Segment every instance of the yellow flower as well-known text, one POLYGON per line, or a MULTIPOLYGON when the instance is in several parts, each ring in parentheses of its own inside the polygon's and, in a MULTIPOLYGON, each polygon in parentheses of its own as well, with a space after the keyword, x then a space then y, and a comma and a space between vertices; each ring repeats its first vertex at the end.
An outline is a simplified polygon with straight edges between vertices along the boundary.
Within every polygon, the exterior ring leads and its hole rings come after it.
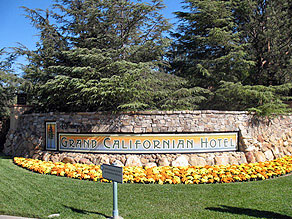
MULTIPOLYGON (((271 161, 237 165, 228 165, 197 167, 155 167, 151 168, 145 167, 123 167, 124 182, 133 183, 154 183, 163 184, 167 183, 172 184, 172 183, 177 184, 182 183, 189 184, 225 182, 228 183, 235 181, 246 181, 250 179, 263 180, 275 176, 286 174, 292 172, 292 156, 285 156, 285 157, 271 161)), ((14 157, 14 163, 29 170, 43 174, 49 174, 63 176, 73 178, 78 178, 84 180, 89 180, 105 182, 110 182, 110 181, 102 178, 102 171, 99 166, 82 164, 73 164, 58 162, 54 163, 26 158, 14 157)))

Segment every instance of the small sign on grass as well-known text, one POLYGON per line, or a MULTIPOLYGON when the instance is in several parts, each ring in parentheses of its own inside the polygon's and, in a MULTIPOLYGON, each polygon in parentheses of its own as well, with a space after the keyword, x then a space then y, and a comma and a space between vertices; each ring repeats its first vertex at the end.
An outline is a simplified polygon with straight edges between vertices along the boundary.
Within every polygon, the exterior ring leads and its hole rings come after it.
POLYGON ((119 183, 123 183, 123 168, 118 166, 104 164, 101 166, 102 172, 102 177, 106 179, 114 181, 119 183))
POLYGON ((118 196, 117 183, 122 183, 123 181, 123 168, 117 166, 104 164, 101 166, 102 172, 102 177, 106 179, 114 181, 113 182, 113 219, 121 219, 123 218, 119 216, 118 209, 118 196))

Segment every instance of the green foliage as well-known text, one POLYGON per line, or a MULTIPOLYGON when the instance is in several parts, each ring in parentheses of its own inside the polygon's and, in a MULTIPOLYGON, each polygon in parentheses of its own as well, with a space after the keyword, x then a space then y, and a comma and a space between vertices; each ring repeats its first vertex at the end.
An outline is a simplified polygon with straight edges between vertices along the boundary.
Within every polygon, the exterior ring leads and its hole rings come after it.
MULTIPOLYGON (((176 40, 172 45, 170 56, 171 66, 171 72, 188 80, 188 83, 194 86, 206 88, 213 92, 208 101, 203 101, 200 107, 209 109, 230 110, 247 110, 254 111, 259 115, 269 115, 287 112, 287 105, 282 102, 290 96, 290 84, 292 77, 292 10, 292 2, 282 0, 278 1, 264 0, 229 0, 225 1, 209 0, 184 0, 184 12, 176 12, 177 16, 181 21, 176 33, 172 34, 176 40)), ((179 97, 184 99, 183 95, 179 97)))
POLYGON ((165 34, 171 26, 159 12, 164 6, 161 0, 154 0, 145 2, 126 0, 106 0, 102 1, 92 0, 56 0, 53 9, 45 10, 24 8, 33 25, 39 30, 40 38, 36 50, 31 51, 23 47, 16 48, 16 52, 27 56, 29 64, 23 68, 25 77, 31 85, 26 89, 32 98, 31 102, 41 111, 110 111, 143 110, 181 110, 208 109, 231 110, 251 110, 262 116, 286 112, 287 108, 283 101, 289 97, 290 84, 292 77, 292 17, 292 2, 283 0, 276 1, 252 0, 183 0, 185 12, 175 12, 180 21, 177 31, 171 35, 176 39, 172 44, 165 34))
POLYGON ((240 30, 240 34, 241 42, 245 42, 248 43, 247 51, 251 60, 255 63, 250 70, 250 73, 247 82, 253 85, 259 84, 267 86, 272 85, 278 85, 291 82, 292 76, 292 48, 291 44, 292 40, 292 2, 284 0, 275 1, 269 0, 247 0, 243 1, 239 0, 234 0, 234 12, 238 30, 240 30))
MULTIPOLYGON (((40 40, 36 51, 30 51, 24 48, 17 48, 18 53, 27 55, 29 63, 24 69, 25 73, 24 77, 31 82, 31 89, 27 91, 33 96, 33 102, 40 111, 107 111, 130 110, 161 109, 161 103, 167 108, 175 108, 177 96, 172 96, 173 92, 182 88, 183 79, 164 73, 162 69, 167 63, 164 58, 165 49, 171 42, 162 34, 170 28, 167 20, 158 13, 164 6, 161 0, 154 0, 149 3, 133 2, 126 0, 113 1, 109 0, 102 1, 90 0, 75 1, 71 0, 61 0, 56 2, 52 11, 48 10, 44 11, 25 8, 28 17, 40 32, 40 40)), ((199 104, 200 100, 199 94, 195 94, 196 100, 190 96, 196 92, 192 90, 188 98, 191 103, 184 103, 192 107, 192 103, 199 104)))
POLYGON ((170 96, 161 101, 161 108, 165 110, 192 110, 199 109, 202 104, 207 101, 208 97, 212 94, 209 90, 199 87, 195 87, 191 88, 182 87, 182 88, 177 90, 174 92, 170 94, 170 96))
POLYGON ((80 93, 81 90, 85 81, 83 79, 73 78, 66 76, 59 75, 61 76, 57 76, 53 79, 48 80, 47 83, 34 86, 34 90, 32 91, 38 99, 34 99, 34 105, 37 110, 41 110, 46 111, 45 109, 49 110, 62 111, 74 111, 83 110, 84 106, 80 93))
POLYGON ((9 116, 9 109, 8 107, 14 103, 14 99, 16 90, 19 85, 20 81, 20 79, 14 74, 12 66, 14 62, 15 58, 15 55, 9 54, 3 49, 0 49, 0 118, 9 116))
POLYGON ((282 114, 286 113, 290 111, 287 106, 284 102, 288 100, 286 97, 292 88, 292 84, 288 83, 283 85, 276 86, 248 85, 242 85, 239 81, 238 83, 226 82, 222 81, 220 87, 214 93, 214 98, 211 102, 213 109, 234 110, 245 110, 254 111, 257 115, 262 116, 271 116, 274 114, 282 114))
POLYGON ((89 105, 97 106, 101 107, 97 110, 115 111, 120 110, 140 110, 148 107, 147 103, 144 102, 141 98, 143 94, 143 89, 145 85, 141 83, 140 77, 141 75, 140 69, 135 67, 134 71, 129 70, 122 75, 114 75, 109 78, 103 78, 99 81, 91 80, 85 84, 85 88, 81 91, 84 97, 89 100, 89 105))
POLYGON ((249 71, 254 62, 248 58, 248 51, 244 48, 248 45, 240 40, 240 31, 237 27, 236 23, 234 22, 235 18, 233 13, 234 9, 232 1, 226 1, 208 0, 204 1, 198 0, 185 0, 185 9, 188 9, 188 12, 177 12, 176 15, 182 21, 178 28, 178 32, 172 35, 177 39, 173 46, 173 52, 170 58, 172 66, 175 74, 186 78, 195 85, 207 88, 209 87, 213 88, 218 86, 218 83, 222 80, 235 82, 244 80, 249 75, 249 71))
POLYGON ((174 34, 176 41, 173 45, 174 49, 174 53, 171 57, 172 65, 175 70, 175 74, 188 78, 199 86, 210 87, 216 87, 221 80, 253 85, 278 85, 290 82, 292 78, 292 2, 283 0, 277 1, 267 0, 230 0, 226 1, 208 0, 184 0, 185 8, 189 12, 176 12, 177 16, 181 21, 178 32, 174 34))

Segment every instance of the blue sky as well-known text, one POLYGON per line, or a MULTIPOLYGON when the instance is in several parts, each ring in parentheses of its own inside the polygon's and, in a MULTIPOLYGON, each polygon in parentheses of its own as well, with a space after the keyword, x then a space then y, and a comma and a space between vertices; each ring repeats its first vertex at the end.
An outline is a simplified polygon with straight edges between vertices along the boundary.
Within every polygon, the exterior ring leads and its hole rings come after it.
MULTIPOLYGON (((28 19, 24 17, 24 10, 20 6, 25 6, 29 8, 38 8, 45 9, 49 7, 53 2, 52 0, 0 0, 0 19, 1 23, 0 40, 0 48, 7 47, 12 47, 17 46, 17 42, 21 43, 30 49, 34 49, 36 43, 38 39, 37 32, 34 27, 33 28, 28 19)), ((181 0, 164 0, 164 4, 166 5, 166 9, 164 9, 162 13, 163 13, 165 17, 171 19, 171 22, 175 22, 173 12, 181 10, 181 0)))

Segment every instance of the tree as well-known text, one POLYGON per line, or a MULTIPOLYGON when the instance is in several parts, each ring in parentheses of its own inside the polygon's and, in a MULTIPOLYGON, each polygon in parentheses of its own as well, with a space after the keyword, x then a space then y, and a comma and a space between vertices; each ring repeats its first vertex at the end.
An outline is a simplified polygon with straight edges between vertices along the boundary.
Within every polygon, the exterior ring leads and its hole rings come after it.
POLYGON ((174 51, 170 57, 173 73, 186 79, 194 85, 206 88, 213 92, 209 99, 203 107, 210 109, 237 110, 251 109, 262 115, 285 112, 287 107, 283 101, 288 99, 292 72, 292 18, 292 1, 252 0, 228 0, 224 1, 210 0, 185 0, 185 8, 189 11, 176 13, 181 22, 178 28, 178 32, 172 35, 177 39, 172 46, 174 51), (232 107, 226 103, 232 100, 232 107))
POLYGON ((292 78, 292 1, 278 0, 280 1, 264 0, 248 0, 242 1, 236 0, 235 15, 238 29, 241 29, 241 42, 249 45, 247 49, 249 51, 250 59, 254 61, 255 65, 251 69, 248 84, 272 85, 279 85, 290 82, 292 78))
POLYGON ((175 74, 190 78, 198 83, 202 86, 209 86, 214 87, 218 86, 220 81, 240 82, 244 84, 257 85, 280 85, 291 81, 292 63, 292 1, 252 0, 229 0, 225 1, 209 0, 185 0, 186 8, 189 12, 177 12, 177 17, 181 20, 181 24, 178 29, 178 33, 173 34, 176 38, 176 42, 173 46, 175 52, 172 58, 172 65, 175 70, 175 74))
POLYGON ((15 59, 15 55, 9 54, 3 48, 1 49, 0 50, 0 118, 7 117, 9 114, 9 105, 13 104, 14 100, 15 93, 20 81, 16 74, 14 74, 12 67, 13 64, 15 59))
POLYGON ((158 11, 164 7, 161 0, 152 0, 151 3, 132 2, 128 0, 106 0, 102 1, 90 0, 58 0, 52 10, 36 10, 25 8, 28 17, 40 33, 40 40, 35 51, 30 51, 24 48, 18 48, 16 53, 26 54, 30 62, 24 69, 24 77, 30 81, 32 86, 30 91, 35 105, 41 110, 46 111, 53 110, 64 111, 129 110, 152 109, 160 108, 159 101, 163 101, 174 91, 182 88, 182 83, 177 82, 183 79, 163 73, 162 69, 167 64, 164 58, 165 49, 171 41, 162 35, 171 27, 158 11))
POLYGON ((255 112, 259 116, 271 116, 279 114, 283 114, 290 111, 285 102, 289 100, 288 95, 292 87, 292 83, 287 83, 282 85, 274 86, 252 85, 242 85, 239 81, 238 83, 226 82, 221 82, 219 87, 214 93, 213 100, 208 104, 212 104, 212 109, 229 110, 246 110, 255 112))
POLYGON ((240 38, 241 31, 237 26, 235 22, 233 1, 203 0, 185 0, 185 9, 188 9, 188 12, 177 12, 176 15, 181 21, 177 33, 173 34, 177 41, 173 45, 174 52, 171 57, 171 62, 174 69, 174 74, 184 77, 191 81, 193 84, 212 89, 216 88, 221 80, 234 82, 243 81, 248 77, 250 70, 254 63, 252 60, 248 59, 248 52, 246 49, 247 43, 243 43, 240 38))

